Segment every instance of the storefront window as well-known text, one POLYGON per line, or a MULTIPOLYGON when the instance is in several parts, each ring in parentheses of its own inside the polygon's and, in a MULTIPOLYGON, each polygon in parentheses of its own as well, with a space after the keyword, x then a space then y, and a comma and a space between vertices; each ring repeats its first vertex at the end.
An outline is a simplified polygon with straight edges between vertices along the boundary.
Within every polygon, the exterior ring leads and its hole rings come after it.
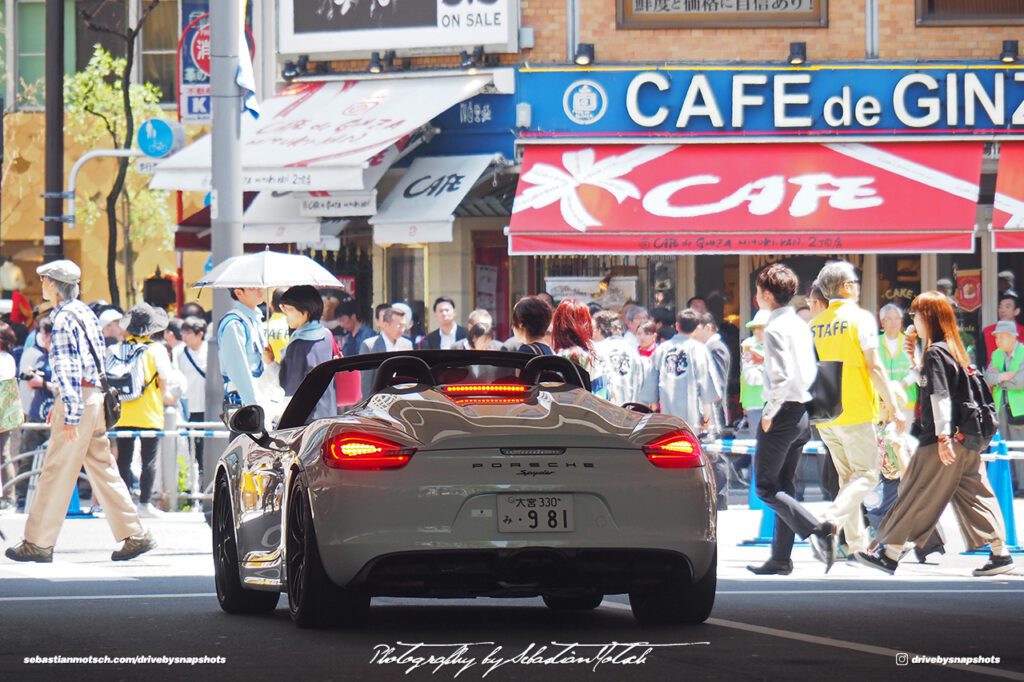
POLYGON ((419 247, 396 246, 387 248, 386 255, 388 284, 387 293, 390 302, 405 302, 412 308, 414 318, 409 325, 410 335, 414 338, 425 333, 424 322, 425 318, 425 270, 424 266, 425 248, 419 247))
POLYGON ((538 258, 536 289, 532 293, 543 290, 551 294, 556 303, 565 298, 573 298, 586 302, 595 302, 609 309, 618 310, 627 300, 647 301, 649 297, 645 273, 647 262, 646 257, 608 256, 552 256, 538 258))
POLYGON ((1024 18, 1021 14, 1019 0, 917 0, 917 24, 922 25, 989 25, 993 26, 1024 23, 1024 18))
POLYGON ((921 281, 921 258, 917 255, 877 255, 877 264, 878 289, 876 310, 880 310, 882 306, 892 303, 900 307, 905 313, 904 326, 910 325, 909 308, 914 298, 920 293, 921 281))
MULTIPOLYGON (((798 307, 803 305, 805 297, 811 284, 817 277, 821 269, 828 261, 839 260, 845 260, 851 263, 858 271, 858 275, 862 274, 865 256, 861 254, 831 254, 829 255, 802 255, 794 256, 754 255, 750 257, 750 273, 749 271, 751 297, 754 293, 756 277, 763 268, 775 262, 780 262, 791 268, 798 275, 799 283, 797 294, 792 303, 798 307)), ((862 305, 870 309, 871 301, 862 301, 862 305)), ((757 309, 752 302, 751 310, 757 309)))
POLYGON ((974 254, 937 254, 937 288, 951 298, 955 308, 962 339, 972 362, 976 363, 985 356, 978 344, 984 345, 980 335, 982 299, 980 288, 981 284, 980 255, 976 247, 974 254))
MULTIPOLYGON (((719 322, 727 322, 738 326, 739 322, 738 277, 739 257, 734 255, 723 256, 712 255, 696 257, 696 295, 704 299, 710 311, 719 322)), ((679 301, 680 307, 685 307, 687 301, 679 301)))

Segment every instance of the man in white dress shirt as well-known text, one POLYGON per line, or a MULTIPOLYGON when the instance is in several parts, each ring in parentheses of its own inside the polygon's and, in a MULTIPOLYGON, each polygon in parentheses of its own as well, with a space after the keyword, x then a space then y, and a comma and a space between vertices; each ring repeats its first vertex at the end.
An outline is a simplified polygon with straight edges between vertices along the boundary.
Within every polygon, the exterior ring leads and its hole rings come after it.
MULTIPOLYGON (((403 335, 406 328, 406 316, 404 312, 396 308, 388 308, 381 313, 381 333, 365 340, 360 348, 359 354, 391 352, 413 350, 412 342, 403 335)), ((362 376, 362 396, 367 396, 372 384, 373 371, 363 371, 362 376)))
POLYGON ((749 565, 747 569, 756 574, 788 575, 793 569, 791 555, 795 534, 810 539, 818 556, 825 561, 827 573, 835 559, 835 526, 827 522, 822 523, 794 498, 796 472, 804 446, 810 437, 806 404, 811 398, 809 389, 817 374, 812 333, 789 303, 797 289, 798 279, 793 271, 779 262, 761 270, 756 281, 756 299, 760 309, 770 311, 764 337, 764 393, 765 403, 757 433, 757 444, 754 462, 757 495, 777 514, 770 557, 763 565, 749 565))

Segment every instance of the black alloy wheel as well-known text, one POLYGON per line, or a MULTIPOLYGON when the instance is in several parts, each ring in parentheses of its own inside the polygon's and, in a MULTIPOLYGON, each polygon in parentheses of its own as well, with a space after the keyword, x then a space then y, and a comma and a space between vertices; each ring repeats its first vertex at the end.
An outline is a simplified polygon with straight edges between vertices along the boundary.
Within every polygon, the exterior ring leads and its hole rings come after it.
POLYGON ((213 552, 215 568, 215 582, 218 601, 224 611, 231 614, 263 614, 272 612, 276 607, 281 593, 246 589, 241 583, 239 575, 239 565, 229 490, 226 478, 221 476, 218 481, 213 502, 213 552))
POLYGON ((287 517, 286 546, 286 569, 289 609, 292 620, 301 628, 315 628, 335 626, 353 626, 361 624, 367 615, 370 599, 366 594, 340 587, 333 583, 324 570, 319 550, 311 511, 308 491, 304 483, 296 475, 289 498, 287 517))

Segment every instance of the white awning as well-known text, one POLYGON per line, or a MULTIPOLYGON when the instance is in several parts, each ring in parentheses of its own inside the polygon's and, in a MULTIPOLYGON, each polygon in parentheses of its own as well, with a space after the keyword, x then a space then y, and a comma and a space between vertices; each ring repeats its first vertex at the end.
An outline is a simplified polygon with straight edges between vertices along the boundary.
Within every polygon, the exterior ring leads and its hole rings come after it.
MULTIPOLYGON (((457 75, 415 79, 324 81, 295 83, 261 104, 261 118, 243 117, 241 134, 243 190, 324 191, 371 189, 380 175, 419 130, 433 118, 454 105, 479 93, 491 80, 491 75, 457 75)), ((154 189, 206 191, 211 190, 211 142, 209 134, 158 165, 149 186, 154 189)))
POLYGON ((374 227, 374 243, 381 244, 440 242, 452 242, 453 213, 480 177, 492 163, 503 160, 500 154, 430 157, 420 157, 416 159, 384 201, 376 216, 369 221, 374 227))

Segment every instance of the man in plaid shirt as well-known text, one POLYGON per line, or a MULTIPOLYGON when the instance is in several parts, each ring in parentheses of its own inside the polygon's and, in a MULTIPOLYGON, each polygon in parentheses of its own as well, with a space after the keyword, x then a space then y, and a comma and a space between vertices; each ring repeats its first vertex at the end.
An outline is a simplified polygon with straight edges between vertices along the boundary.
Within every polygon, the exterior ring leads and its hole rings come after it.
POLYGON ((94 358, 93 350, 101 360, 106 355, 99 320, 88 306, 78 300, 81 271, 73 261, 59 260, 39 266, 43 298, 54 303, 51 360, 52 376, 58 387, 58 396, 51 414, 50 435, 43 469, 38 480, 36 496, 30 509, 22 543, 6 550, 6 556, 16 561, 52 562, 53 547, 60 531, 79 472, 84 465, 96 498, 101 505, 115 538, 125 543, 111 557, 114 561, 131 559, 155 547, 152 537, 143 529, 129 491, 121 478, 107 439, 100 368, 94 358))

